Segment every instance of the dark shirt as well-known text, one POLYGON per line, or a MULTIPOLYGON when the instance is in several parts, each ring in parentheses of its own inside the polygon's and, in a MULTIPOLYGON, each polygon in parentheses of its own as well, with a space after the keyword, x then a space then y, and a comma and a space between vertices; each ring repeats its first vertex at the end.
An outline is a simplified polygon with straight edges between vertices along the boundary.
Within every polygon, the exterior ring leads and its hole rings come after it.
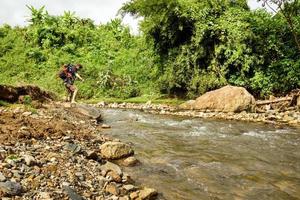
POLYGON ((70 64, 67 66, 67 76, 65 80, 63 81, 66 83, 71 84, 73 85, 76 78, 77 69, 74 65, 70 64))

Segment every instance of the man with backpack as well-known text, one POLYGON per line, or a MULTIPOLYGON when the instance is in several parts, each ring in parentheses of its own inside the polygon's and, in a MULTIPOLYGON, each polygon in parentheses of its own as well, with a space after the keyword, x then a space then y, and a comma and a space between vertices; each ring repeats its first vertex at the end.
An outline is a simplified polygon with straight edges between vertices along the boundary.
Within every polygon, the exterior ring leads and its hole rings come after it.
POLYGON ((84 80, 78 73, 79 70, 82 69, 82 65, 80 64, 72 65, 74 64, 64 64, 62 69, 59 74, 59 77, 62 79, 67 90, 67 101, 69 101, 72 103, 76 103, 75 100, 76 95, 78 91, 77 87, 74 84, 74 83, 77 77, 78 78, 82 81, 84 81, 84 80))

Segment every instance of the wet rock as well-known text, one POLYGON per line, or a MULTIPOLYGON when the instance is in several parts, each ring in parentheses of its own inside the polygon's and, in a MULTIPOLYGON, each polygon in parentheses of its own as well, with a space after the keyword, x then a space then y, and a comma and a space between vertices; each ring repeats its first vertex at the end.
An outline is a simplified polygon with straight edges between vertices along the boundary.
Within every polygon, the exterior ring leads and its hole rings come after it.
POLYGON ((102 117, 100 111, 94 107, 88 105, 82 104, 76 104, 76 105, 71 107, 70 110, 72 112, 89 117, 93 119, 96 119, 98 123, 102 121, 102 117))
POLYGON ((15 196, 20 195, 23 191, 23 190, 22 186, 18 183, 10 181, 5 181, 7 182, 0 182, 0 191, 6 195, 11 196, 15 196))
POLYGON ((101 128, 106 129, 112 128, 111 127, 111 126, 107 124, 103 124, 102 123, 101 128))
POLYGON ((134 154, 134 152, 130 146, 124 143, 120 142, 106 142, 100 146, 101 152, 102 157, 109 159, 118 159, 130 156, 134 154))
POLYGON ((111 194, 115 195, 119 195, 120 192, 118 187, 117 187, 116 183, 112 182, 111 182, 108 184, 107 185, 105 189, 105 191, 111 194))
POLYGON ((156 190, 151 188, 142 188, 144 189, 140 190, 139 195, 137 199, 140 200, 149 200, 154 199, 157 195, 158 194, 156 190))
POLYGON ((71 200, 83 200, 83 198, 74 191, 71 187, 64 185, 63 188, 64 190, 67 194, 71 200))
POLYGON ((140 162, 134 157, 132 156, 130 157, 129 157, 123 160, 122 161, 121 163, 123 166, 130 167, 134 166, 140 162))

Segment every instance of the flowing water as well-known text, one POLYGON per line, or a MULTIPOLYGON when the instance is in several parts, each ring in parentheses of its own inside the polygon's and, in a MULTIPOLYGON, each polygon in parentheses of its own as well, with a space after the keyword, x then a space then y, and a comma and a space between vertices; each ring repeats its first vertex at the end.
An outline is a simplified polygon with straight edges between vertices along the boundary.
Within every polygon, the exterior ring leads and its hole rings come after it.
POLYGON ((138 182, 150 187, 156 188, 162 195, 159 199, 178 200, 225 199, 247 199, 255 200, 268 199, 272 200, 281 199, 300 199, 300 129, 285 127, 275 127, 261 124, 241 122, 208 120, 193 118, 154 115, 137 111, 115 110, 103 110, 104 120, 113 127, 105 131, 106 135, 111 135, 126 142, 130 142, 134 145, 136 156, 141 162, 140 166, 126 169, 138 182))

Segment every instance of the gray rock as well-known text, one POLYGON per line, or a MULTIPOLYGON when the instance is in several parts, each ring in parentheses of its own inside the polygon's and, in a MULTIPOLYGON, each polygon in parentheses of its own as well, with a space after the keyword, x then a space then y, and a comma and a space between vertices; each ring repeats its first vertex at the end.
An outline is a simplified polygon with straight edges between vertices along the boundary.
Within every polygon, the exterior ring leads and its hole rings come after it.
POLYGON ((81 151, 81 147, 78 145, 73 143, 69 143, 65 145, 65 148, 70 151, 74 154, 82 152, 81 151))
POLYGON ((83 200, 83 198, 74 191, 71 187, 67 186, 63 186, 64 191, 65 191, 71 200, 83 200))
POLYGON ((7 195, 11 196, 15 196, 19 195, 23 192, 23 188, 22 187, 19 183, 8 181, 4 182, 0 182, 0 191, 7 195))
POLYGON ((102 117, 99 109, 96 108, 88 105, 82 104, 76 104, 76 106, 75 107, 71 107, 70 110, 72 112, 89 117, 93 119, 96 119, 98 123, 102 121, 102 117))

